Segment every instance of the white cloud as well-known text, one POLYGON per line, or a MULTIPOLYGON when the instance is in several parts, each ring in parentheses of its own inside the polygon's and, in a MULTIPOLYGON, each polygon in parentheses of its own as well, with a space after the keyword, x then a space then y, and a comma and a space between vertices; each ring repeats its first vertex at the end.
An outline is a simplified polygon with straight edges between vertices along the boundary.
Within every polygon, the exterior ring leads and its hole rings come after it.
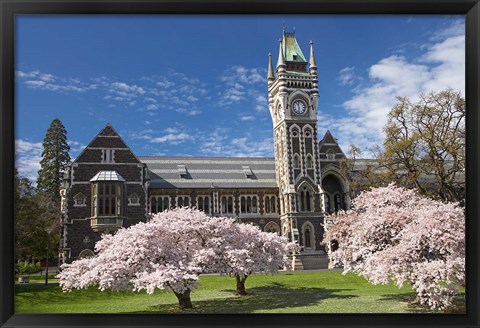
POLYGON ((353 66, 351 67, 346 67, 341 70, 340 70, 338 78, 337 78, 342 86, 349 85, 353 84, 355 76, 354 73, 355 68, 353 66))
POLYGON ((147 110, 156 110, 160 108, 156 105, 152 104, 148 105, 146 107, 147 110))
POLYGON ((71 155, 80 153, 86 146, 86 145, 82 143, 77 141, 71 140, 72 141, 68 141, 68 143, 70 147, 70 151, 71 155))
POLYGON ((256 117, 247 115, 245 116, 241 116, 240 119, 242 121, 253 121, 256 119, 254 118, 256 117))
POLYGON ((258 140, 258 138, 250 135, 234 138, 230 138, 228 129, 224 128, 217 128, 212 132, 205 136, 198 136, 201 141, 200 150, 203 155, 208 156, 231 157, 259 157, 272 156, 273 146, 273 138, 267 138, 263 140, 258 140))
POLYGON ((188 134, 184 133, 175 134, 171 133, 164 136, 151 139, 151 141, 149 142, 156 143, 161 143, 168 142, 175 145, 183 142, 191 138, 192 137, 188 134))
POLYGON ((16 159, 15 164, 18 171, 20 177, 25 177, 29 179, 35 186, 37 178, 37 173, 40 168, 41 155, 43 150, 43 146, 41 142, 31 142, 26 140, 18 139, 15 141, 16 159))
POLYGON ((34 71, 25 72, 23 71, 16 71, 16 77, 18 82, 22 83, 28 87, 32 89, 45 90, 57 92, 57 91, 64 92, 78 92, 80 93, 85 92, 90 89, 93 89, 97 86, 83 83, 77 79, 71 78, 66 78, 53 75, 54 74, 44 73, 36 70, 34 71))
POLYGON ((265 82, 266 71, 264 69, 256 68, 248 68, 241 66, 232 66, 225 70, 220 78, 223 83, 222 87, 225 86, 222 92, 219 93, 220 97, 218 103, 219 107, 227 107, 233 104, 243 101, 253 100, 253 106, 259 111, 260 111, 266 108, 266 97, 258 92, 258 85, 265 82))
POLYGON ((387 121, 387 115, 396 102, 396 97, 407 97, 415 102, 420 93, 425 93, 450 88, 461 91, 464 95, 465 87, 465 41, 462 25, 457 22, 443 30, 435 33, 436 43, 431 43, 424 46, 424 53, 416 58, 409 58, 405 56, 393 55, 381 59, 370 67, 368 71, 368 77, 359 84, 353 86, 353 96, 342 104, 347 114, 343 117, 336 117, 320 112, 318 122, 319 128, 330 129, 341 143, 342 148, 347 149, 350 143, 361 147, 365 151, 369 148, 382 143, 383 139, 383 128, 387 121))

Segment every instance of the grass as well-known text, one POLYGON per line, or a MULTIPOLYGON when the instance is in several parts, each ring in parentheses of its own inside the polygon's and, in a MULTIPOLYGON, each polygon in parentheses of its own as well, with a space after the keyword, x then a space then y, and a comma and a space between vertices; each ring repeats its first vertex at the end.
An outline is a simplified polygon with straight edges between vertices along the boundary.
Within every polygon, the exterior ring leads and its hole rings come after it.
MULTIPOLYGON (((247 296, 240 297, 235 295, 235 279, 227 276, 202 276, 199 287, 191 293, 191 297, 194 308, 183 312, 188 313, 430 313, 428 309, 417 307, 411 304, 416 296, 408 285, 400 289, 393 285, 371 285, 365 279, 352 274, 343 275, 338 271, 327 271, 323 272, 306 272, 284 273, 277 275, 253 275, 246 280, 247 296)), ((16 284, 16 313, 179 313, 176 297, 171 292, 157 291, 150 296, 144 292, 123 292, 101 291, 95 288, 64 293, 56 283, 46 287, 41 284, 20 285, 16 284)), ((460 304, 464 300, 459 298, 460 304)))

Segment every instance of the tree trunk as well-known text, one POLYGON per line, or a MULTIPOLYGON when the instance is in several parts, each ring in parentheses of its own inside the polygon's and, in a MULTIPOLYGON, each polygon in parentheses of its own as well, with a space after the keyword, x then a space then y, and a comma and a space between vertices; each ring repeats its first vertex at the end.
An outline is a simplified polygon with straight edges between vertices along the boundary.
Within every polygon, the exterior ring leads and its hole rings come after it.
POLYGON ((247 295, 245 287, 245 281, 247 278, 247 276, 246 276, 243 278, 242 278, 238 275, 236 275, 237 291, 236 293, 241 296, 243 296, 247 295))
POLYGON ((190 297, 190 292, 192 291, 188 289, 181 293, 174 292, 179 302, 179 305, 180 309, 189 309, 193 308, 190 297))

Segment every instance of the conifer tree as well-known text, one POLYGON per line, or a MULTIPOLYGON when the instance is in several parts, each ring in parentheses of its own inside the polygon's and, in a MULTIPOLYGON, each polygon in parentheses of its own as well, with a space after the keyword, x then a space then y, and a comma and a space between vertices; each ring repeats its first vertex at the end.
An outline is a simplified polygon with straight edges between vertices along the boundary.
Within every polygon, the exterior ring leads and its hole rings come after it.
POLYGON ((42 153, 41 168, 38 172, 37 189, 38 191, 46 193, 51 196, 53 200, 59 200, 60 198, 59 191, 66 166, 70 160, 69 152, 70 148, 67 142, 67 132, 61 121, 56 117, 51 123, 49 128, 47 130, 43 143, 43 147, 44 149, 42 153))

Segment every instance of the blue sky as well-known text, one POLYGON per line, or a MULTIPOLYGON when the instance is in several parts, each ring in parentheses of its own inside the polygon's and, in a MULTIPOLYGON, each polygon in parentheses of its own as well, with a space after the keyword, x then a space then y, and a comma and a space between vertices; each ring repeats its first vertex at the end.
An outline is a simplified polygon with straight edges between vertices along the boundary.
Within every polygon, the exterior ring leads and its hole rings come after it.
POLYGON ((273 137, 271 120, 267 105, 267 89, 266 76, 269 51, 275 65, 278 53, 278 43, 284 22, 287 31, 294 31, 305 56, 309 56, 309 41, 313 39, 319 77, 319 140, 329 128, 346 152, 351 143, 363 148, 367 157, 369 147, 382 143, 382 128, 397 96, 415 97, 421 92, 437 91, 449 87, 464 93, 465 58, 464 16, 264 16, 169 16, 165 15, 137 16, 68 16, 19 16, 16 23, 16 160, 20 174, 35 181, 46 130, 53 119, 58 116, 67 129, 72 158, 76 157, 106 123, 111 123, 137 155, 248 156, 273 156, 273 137))

